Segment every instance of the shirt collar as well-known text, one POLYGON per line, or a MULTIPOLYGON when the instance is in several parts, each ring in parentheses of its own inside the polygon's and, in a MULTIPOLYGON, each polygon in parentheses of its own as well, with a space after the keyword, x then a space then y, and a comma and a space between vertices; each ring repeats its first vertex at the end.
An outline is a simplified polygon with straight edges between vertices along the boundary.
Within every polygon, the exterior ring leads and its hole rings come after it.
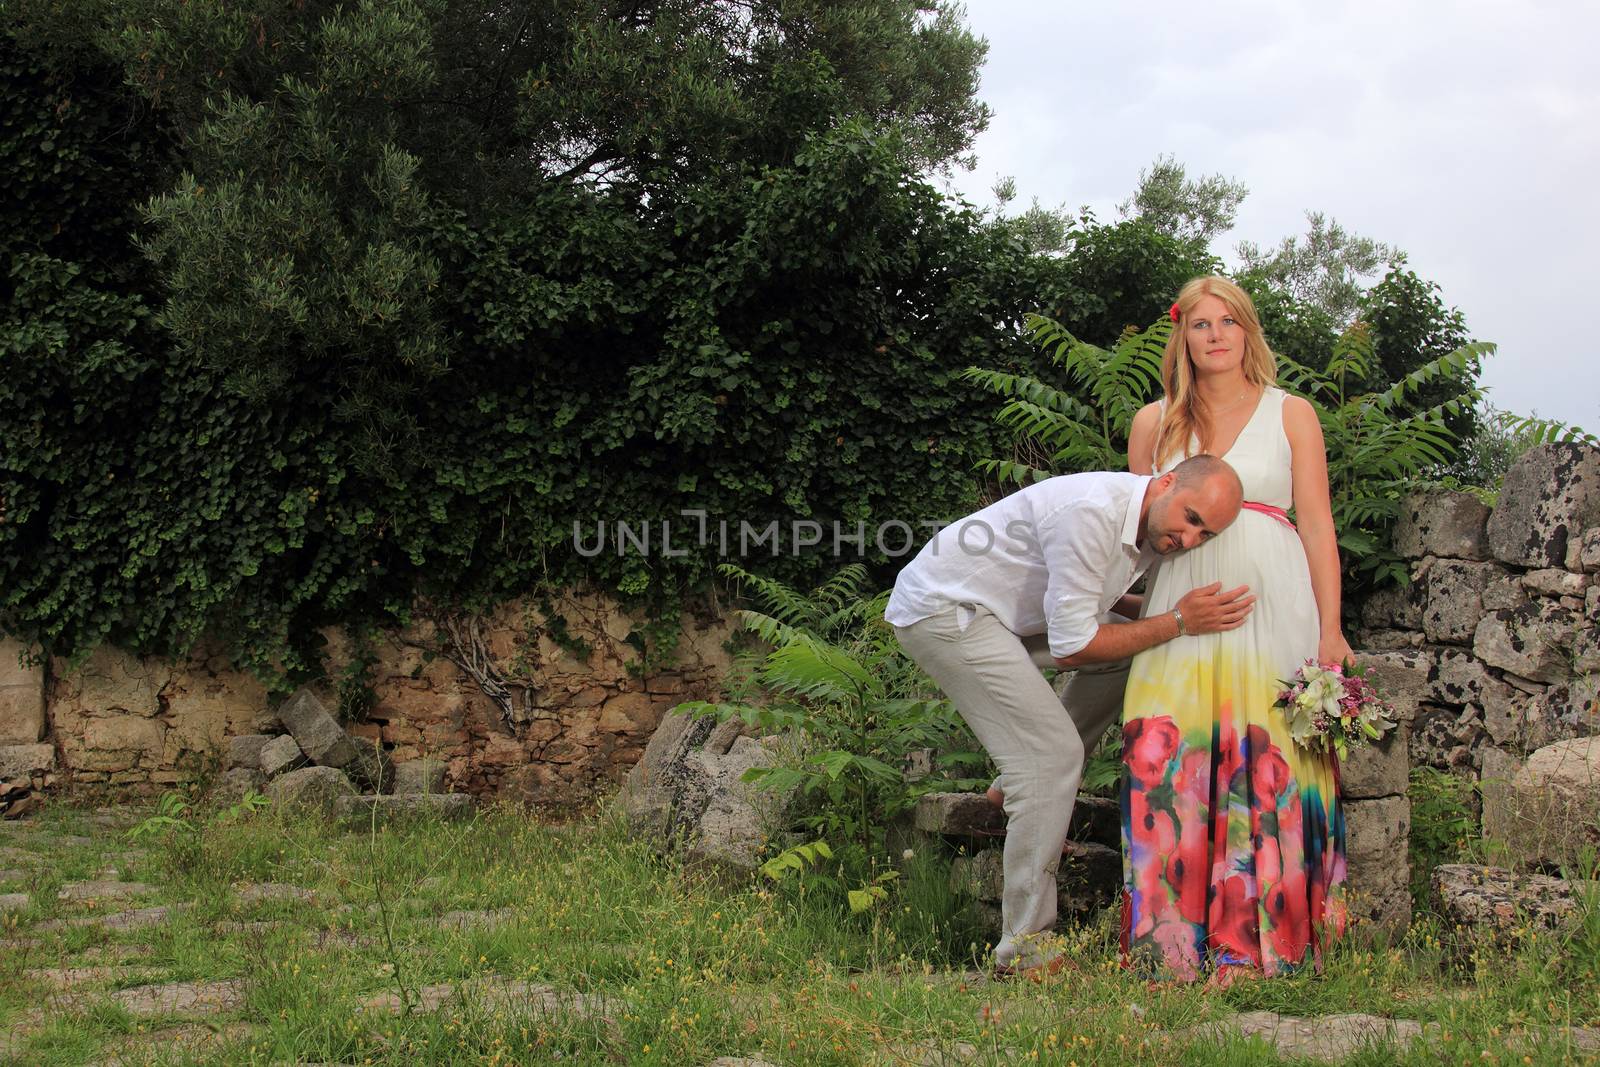
POLYGON ((1139 476, 1139 480, 1130 496, 1122 529, 1122 544, 1125 552, 1137 561, 1137 570, 1141 571, 1152 562, 1157 554, 1147 546, 1142 551, 1137 542, 1140 522, 1140 514, 1144 498, 1153 476, 1139 476))

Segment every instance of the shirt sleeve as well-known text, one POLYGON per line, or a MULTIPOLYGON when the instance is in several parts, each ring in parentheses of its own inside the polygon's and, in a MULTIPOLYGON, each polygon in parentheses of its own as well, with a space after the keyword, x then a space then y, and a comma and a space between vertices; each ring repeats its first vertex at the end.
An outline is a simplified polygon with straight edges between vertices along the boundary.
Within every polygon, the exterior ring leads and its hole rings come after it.
POLYGON ((1099 629, 1100 606, 1112 556, 1120 540, 1120 525, 1101 508, 1075 503, 1062 505, 1038 521, 1037 534, 1048 577, 1043 609, 1051 652, 1055 658, 1066 658, 1084 649, 1099 629))

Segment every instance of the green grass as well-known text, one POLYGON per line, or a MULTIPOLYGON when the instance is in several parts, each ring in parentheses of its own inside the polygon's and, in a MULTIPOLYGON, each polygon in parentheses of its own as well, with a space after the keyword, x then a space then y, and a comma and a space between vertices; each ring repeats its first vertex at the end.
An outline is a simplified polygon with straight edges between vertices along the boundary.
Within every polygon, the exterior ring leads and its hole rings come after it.
POLYGON ((0 828, 0 845, 49 859, 3 891, 34 893, 32 908, 7 920, 0 960, 0 1034, 12 1031, 11 1061, 31 1065, 102 1063, 120 1050, 135 1064, 258 1064, 309 1061, 355 1064, 705 1064, 720 1056, 757 1056, 784 1067, 883 1063, 1264 1064, 1287 1062, 1259 1041, 1188 1036, 1188 1028, 1250 1009, 1304 1015, 1365 1012, 1429 1025, 1407 1051, 1377 1045, 1354 1054, 1349 1064, 1554 1063, 1582 1061, 1553 1028, 1600 1024, 1600 908, 1594 901, 1574 934, 1526 936, 1512 950, 1473 943, 1425 916, 1399 945, 1378 948, 1353 937, 1330 951, 1323 973, 1240 985, 1220 994, 1180 985, 1150 985, 1117 965, 1114 914, 1066 931, 1067 949, 1082 968, 1045 984, 987 982, 975 970, 985 953, 970 912, 944 890, 944 860, 922 851, 875 915, 851 916, 825 878, 792 885, 730 884, 659 857, 610 819, 550 827, 509 809, 487 812, 473 822, 354 832, 267 811, 216 826, 201 814, 199 843, 147 842, 123 873, 159 888, 147 901, 101 903, 97 912, 158 903, 188 905, 160 926, 118 932, 83 926, 41 931, 38 924, 88 910, 54 899, 62 882, 96 876, 106 854, 138 851, 121 833, 60 802, 25 826, 0 828), (195 1019, 136 1017, 110 999, 117 988, 154 982, 244 979, 244 1006, 207 1020, 216 1035, 201 1048, 150 1035, 195 1019), (540 983, 566 995, 604 997, 604 1007, 593 1015, 467 999, 431 1013, 391 1016, 362 1007, 386 992, 412 1000, 424 986, 489 977, 540 983), (60 1001, 35 976, 43 968, 103 966, 121 956, 126 967, 60 1001), (315 890, 314 900, 239 901, 240 882, 283 882, 315 890), (509 921, 456 928, 435 920, 454 909, 511 909, 509 921))

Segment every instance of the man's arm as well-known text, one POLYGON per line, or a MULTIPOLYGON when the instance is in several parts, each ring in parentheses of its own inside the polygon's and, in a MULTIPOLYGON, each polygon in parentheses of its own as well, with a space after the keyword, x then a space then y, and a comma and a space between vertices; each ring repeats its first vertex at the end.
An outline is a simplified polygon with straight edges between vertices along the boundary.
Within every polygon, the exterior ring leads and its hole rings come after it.
POLYGON ((1181 613, 1184 622, 1181 633, 1195 635, 1231 630, 1240 626, 1253 608, 1254 598, 1244 586, 1222 593, 1219 582, 1192 591, 1179 600, 1176 611, 1126 623, 1102 623, 1087 645, 1072 655, 1054 660, 1059 668, 1068 669, 1120 660, 1180 636, 1177 613, 1181 613))

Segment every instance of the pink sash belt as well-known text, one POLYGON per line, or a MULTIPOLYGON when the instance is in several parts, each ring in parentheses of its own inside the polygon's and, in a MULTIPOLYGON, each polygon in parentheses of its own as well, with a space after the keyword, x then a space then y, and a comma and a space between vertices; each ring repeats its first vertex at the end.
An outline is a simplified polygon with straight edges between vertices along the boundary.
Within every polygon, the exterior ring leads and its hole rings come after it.
POLYGON ((1251 501, 1243 501, 1242 508, 1262 513, 1282 523, 1291 529, 1295 528, 1285 509, 1263 503, 1251 501))

